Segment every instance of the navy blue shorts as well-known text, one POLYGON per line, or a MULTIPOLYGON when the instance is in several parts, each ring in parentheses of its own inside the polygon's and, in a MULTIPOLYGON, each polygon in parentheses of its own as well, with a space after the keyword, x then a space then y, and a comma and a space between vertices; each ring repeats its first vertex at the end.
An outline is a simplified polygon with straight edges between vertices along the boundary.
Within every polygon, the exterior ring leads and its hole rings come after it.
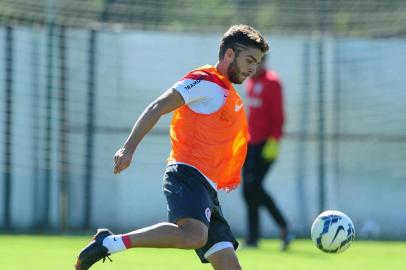
POLYGON ((233 235, 229 226, 223 215, 218 199, 216 190, 211 186, 200 172, 191 166, 180 164, 172 164, 167 167, 163 181, 163 190, 167 200, 168 218, 169 222, 174 223, 183 218, 191 218, 199 220, 209 227, 207 243, 202 248, 195 250, 203 264, 208 262, 205 255, 209 254, 225 241, 231 243, 235 250, 239 244, 233 235))

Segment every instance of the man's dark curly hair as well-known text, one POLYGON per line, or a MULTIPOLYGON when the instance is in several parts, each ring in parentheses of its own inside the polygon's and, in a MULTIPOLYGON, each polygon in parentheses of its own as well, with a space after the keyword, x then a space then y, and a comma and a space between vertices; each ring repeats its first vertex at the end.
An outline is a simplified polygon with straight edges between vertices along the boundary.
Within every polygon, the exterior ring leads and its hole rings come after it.
POLYGON ((229 28, 224 34, 222 38, 220 43, 219 54, 218 56, 221 61, 224 57, 225 53, 228 48, 232 48, 235 52, 237 56, 241 50, 249 48, 257 48, 265 53, 269 50, 269 46, 266 40, 262 37, 261 33, 252 27, 247 25, 234 25, 229 28))

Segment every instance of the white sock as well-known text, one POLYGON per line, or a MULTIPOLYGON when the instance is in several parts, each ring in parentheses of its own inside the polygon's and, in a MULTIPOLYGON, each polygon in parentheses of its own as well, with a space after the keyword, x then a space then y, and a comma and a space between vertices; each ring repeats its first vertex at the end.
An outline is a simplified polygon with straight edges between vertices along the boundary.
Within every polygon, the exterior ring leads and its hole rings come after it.
POLYGON ((110 254, 125 250, 126 248, 121 235, 113 235, 106 237, 103 241, 103 246, 107 248, 110 254))

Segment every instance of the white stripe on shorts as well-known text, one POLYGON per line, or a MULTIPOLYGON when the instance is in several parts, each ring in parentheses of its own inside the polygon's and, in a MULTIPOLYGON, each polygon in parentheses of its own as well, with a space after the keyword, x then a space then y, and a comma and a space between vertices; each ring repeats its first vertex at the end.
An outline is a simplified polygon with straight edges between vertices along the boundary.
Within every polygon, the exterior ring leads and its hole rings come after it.
POLYGON ((206 259, 211 255, 221 250, 228 248, 234 248, 233 244, 230 242, 219 242, 215 244, 204 254, 204 256, 206 259))

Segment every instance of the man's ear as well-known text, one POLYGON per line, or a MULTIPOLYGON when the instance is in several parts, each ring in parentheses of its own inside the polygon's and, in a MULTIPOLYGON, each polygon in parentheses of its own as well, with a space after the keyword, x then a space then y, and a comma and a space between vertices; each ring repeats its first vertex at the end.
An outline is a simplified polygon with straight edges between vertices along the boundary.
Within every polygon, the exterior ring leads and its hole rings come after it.
POLYGON ((232 48, 228 48, 225 53, 224 58, 228 61, 226 62, 230 62, 230 63, 234 61, 235 55, 235 53, 233 49, 232 48))

